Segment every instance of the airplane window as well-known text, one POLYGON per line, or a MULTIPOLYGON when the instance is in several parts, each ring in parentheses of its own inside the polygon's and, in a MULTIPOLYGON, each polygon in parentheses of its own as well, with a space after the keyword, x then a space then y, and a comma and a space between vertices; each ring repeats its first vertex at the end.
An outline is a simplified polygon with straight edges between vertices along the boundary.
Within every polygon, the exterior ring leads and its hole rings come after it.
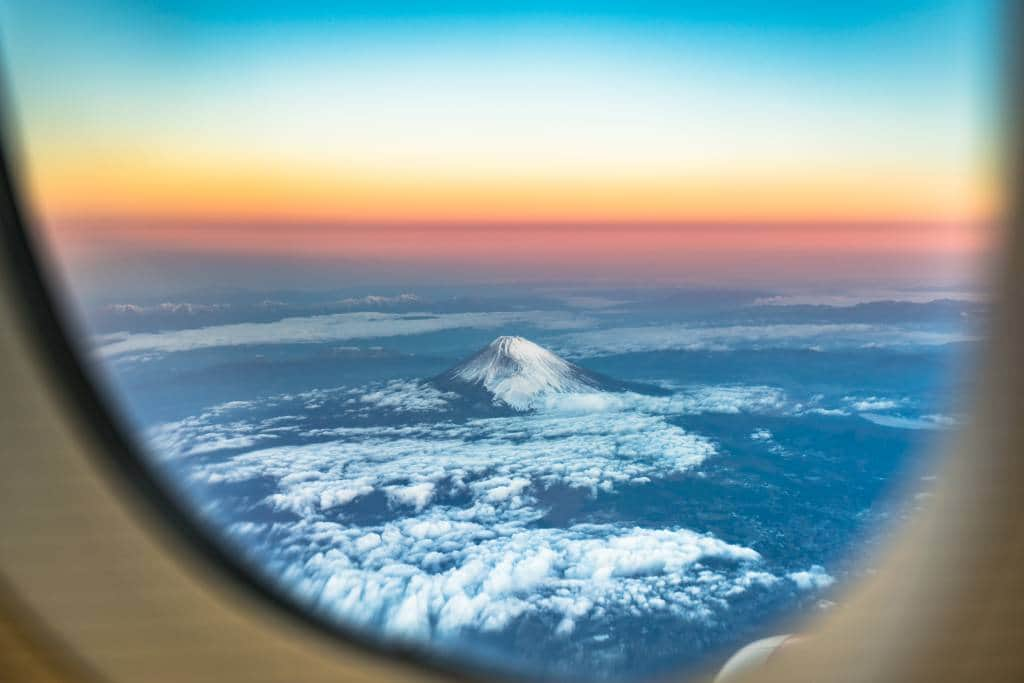
POLYGON ((926 505, 940 467, 940 445, 963 421, 973 351, 986 332, 986 262, 996 243, 1000 209, 997 0, 821 2, 297 2, 38 1, 0 6, 6 94, 37 254, 85 365, 152 475, 209 535, 259 581, 342 635, 470 672, 568 680, 638 680, 681 670, 712 671, 740 647, 827 613, 866 575, 890 530, 926 505))

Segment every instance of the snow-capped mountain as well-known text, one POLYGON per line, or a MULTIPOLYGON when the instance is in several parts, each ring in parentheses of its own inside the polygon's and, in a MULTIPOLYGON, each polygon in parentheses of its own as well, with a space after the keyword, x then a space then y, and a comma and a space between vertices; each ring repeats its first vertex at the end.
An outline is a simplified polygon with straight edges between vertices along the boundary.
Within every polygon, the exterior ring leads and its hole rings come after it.
POLYGON ((448 390, 486 390, 494 403, 503 404, 520 411, 528 410, 534 406, 537 399, 548 394, 592 392, 605 389, 605 382, 600 377, 566 361, 550 351, 524 338, 516 336, 501 336, 470 358, 436 379, 448 390))

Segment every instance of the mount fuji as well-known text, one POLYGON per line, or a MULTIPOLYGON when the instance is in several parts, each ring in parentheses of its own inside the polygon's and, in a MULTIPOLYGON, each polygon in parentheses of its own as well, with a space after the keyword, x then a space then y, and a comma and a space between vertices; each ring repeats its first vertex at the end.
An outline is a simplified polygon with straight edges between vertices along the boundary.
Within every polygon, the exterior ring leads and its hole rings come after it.
POLYGON ((453 391, 467 398, 482 399, 494 405, 509 407, 517 411, 525 411, 535 407, 539 399, 552 394, 588 393, 604 391, 619 391, 625 388, 618 383, 575 365, 537 344, 519 336, 500 336, 479 352, 435 379, 435 383, 447 391, 453 391))

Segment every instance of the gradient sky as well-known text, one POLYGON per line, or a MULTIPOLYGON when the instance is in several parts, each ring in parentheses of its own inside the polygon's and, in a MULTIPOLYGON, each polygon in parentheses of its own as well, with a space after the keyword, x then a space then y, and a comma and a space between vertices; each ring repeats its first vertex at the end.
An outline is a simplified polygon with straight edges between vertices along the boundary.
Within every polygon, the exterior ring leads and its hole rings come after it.
POLYGON ((983 227, 999 210, 996 0, 865 0, 858 2, 294 2, 36 1, 0 4, 0 28, 35 204, 59 243, 109 252, 149 247, 182 251, 337 254, 350 258, 456 263, 462 258, 523 266, 541 249, 553 264, 582 256, 597 262, 632 253, 634 271, 682 253, 831 251, 967 254, 987 241, 983 227), (512 241, 517 248, 498 253, 493 243, 512 241))

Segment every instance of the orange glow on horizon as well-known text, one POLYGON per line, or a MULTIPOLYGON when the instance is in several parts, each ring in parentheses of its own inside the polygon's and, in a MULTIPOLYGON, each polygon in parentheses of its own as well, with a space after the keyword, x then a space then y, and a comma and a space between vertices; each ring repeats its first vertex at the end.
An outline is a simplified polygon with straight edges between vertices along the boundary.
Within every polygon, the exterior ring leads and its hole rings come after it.
POLYGON ((769 169, 684 175, 596 170, 592 175, 518 174, 391 171, 273 166, 262 163, 206 163, 193 159, 190 165, 137 155, 123 159, 96 157, 81 161, 47 165, 46 172, 32 174, 41 214, 51 219, 85 216, 152 218, 175 221, 296 221, 382 223, 563 223, 755 221, 766 222, 984 222, 998 214, 997 183, 978 174, 958 174, 902 169, 769 169))
POLYGON ((138 250, 311 256, 426 265, 492 264, 496 267, 544 267, 552 271, 569 268, 573 261, 585 260, 594 271, 662 269, 696 258, 722 262, 741 253, 978 254, 993 242, 990 226, 999 210, 996 183, 978 172, 955 175, 936 171, 823 169, 817 174, 793 167, 671 176, 599 169, 589 173, 489 173, 361 170, 221 160, 185 154, 172 157, 129 153, 96 155, 91 163, 69 156, 28 167, 47 171, 33 174, 35 197, 52 246, 65 253, 138 250))

